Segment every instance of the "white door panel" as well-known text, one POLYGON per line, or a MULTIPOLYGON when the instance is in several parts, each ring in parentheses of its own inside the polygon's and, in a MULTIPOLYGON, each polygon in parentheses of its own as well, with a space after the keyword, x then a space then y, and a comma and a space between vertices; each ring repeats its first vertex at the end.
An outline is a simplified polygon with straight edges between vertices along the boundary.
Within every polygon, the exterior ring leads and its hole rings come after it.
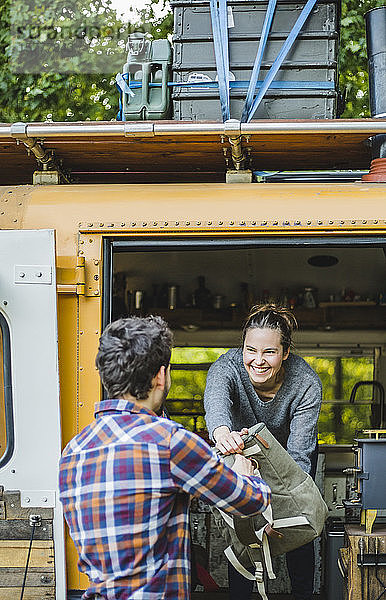
POLYGON ((61 449, 58 366, 55 258, 55 235, 53 230, 23 231, 1 230, 0 235, 0 310, 8 324, 10 335, 12 398, 14 425, 14 449, 11 457, 0 469, 0 483, 7 490, 20 490, 23 506, 35 506, 37 515, 39 507, 55 507, 54 527, 57 599, 65 599, 63 523, 57 491, 58 465, 61 449))

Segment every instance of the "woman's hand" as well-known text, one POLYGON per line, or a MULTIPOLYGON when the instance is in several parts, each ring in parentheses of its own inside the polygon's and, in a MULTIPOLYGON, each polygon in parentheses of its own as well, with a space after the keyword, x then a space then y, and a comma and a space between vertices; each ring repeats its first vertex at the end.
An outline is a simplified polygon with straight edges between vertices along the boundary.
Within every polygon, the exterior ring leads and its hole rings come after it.
POLYGON ((240 432, 234 431, 231 432, 227 426, 222 426, 215 429, 213 436, 216 443, 216 447, 223 455, 227 455, 235 453, 241 453, 244 447, 244 443, 240 435, 248 434, 248 428, 243 428, 240 432))
POLYGON ((252 476, 254 475, 254 466, 251 460, 247 458, 240 454, 235 455, 235 460, 232 469, 241 475, 252 476))

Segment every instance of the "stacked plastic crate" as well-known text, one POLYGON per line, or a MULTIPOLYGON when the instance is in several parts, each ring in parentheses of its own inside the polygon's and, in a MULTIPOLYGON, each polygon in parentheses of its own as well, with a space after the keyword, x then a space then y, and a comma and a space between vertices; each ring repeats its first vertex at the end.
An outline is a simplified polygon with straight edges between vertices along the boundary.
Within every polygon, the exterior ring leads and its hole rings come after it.
MULTIPOLYGON (((339 1, 331 2, 319 0, 311 12, 254 115, 253 119, 328 119, 337 117, 338 92, 337 87, 340 8, 339 1)), ((174 119, 186 121, 207 120, 222 121, 218 87, 216 87, 217 75, 209 0, 171 0, 174 16, 173 55, 173 81, 181 85, 174 86, 172 94, 174 119)), ((231 118, 240 119, 267 9, 267 2, 252 2, 248 0, 227 0, 230 78, 230 108, 231 118)), ((278 0, 263 57, 259 79, 261 84, 303 9, 305 2, 294 3, 287 0, 278 0)))

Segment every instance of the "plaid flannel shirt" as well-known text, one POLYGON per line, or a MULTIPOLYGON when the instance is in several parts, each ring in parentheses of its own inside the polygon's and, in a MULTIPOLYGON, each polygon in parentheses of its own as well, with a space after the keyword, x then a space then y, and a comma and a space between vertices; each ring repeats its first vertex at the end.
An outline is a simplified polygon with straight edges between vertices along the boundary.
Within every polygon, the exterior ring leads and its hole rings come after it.
POLYGON ((71 441, 64 449, 60 463, 60 498, 63 504, 64 514, 79 555, 79 569, 88 575, 91 584, 84 595, 85 599, 97 594, 108 600, 187 600, 190 594, 189 505, 191 494, 233 515, 251 515, 263 510, 270 502, 270 488, 258 477, 243 477, 228 468, 202 439, 171 420, 159 417, 142 406, 123 400, 106 400, 96 405, 96 419, 71 441))

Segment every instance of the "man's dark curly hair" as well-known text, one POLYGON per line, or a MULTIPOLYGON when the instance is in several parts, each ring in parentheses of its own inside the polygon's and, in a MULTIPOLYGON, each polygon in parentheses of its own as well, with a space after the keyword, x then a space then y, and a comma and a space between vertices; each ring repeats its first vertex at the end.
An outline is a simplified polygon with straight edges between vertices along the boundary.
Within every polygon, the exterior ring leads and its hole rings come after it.
POLYGON ((135 317, 120 319, 109 324, 102 334, 99 341, 99 349, 96 359, 96 366, 98 370, 103 384, 110 398, 120 398, 127 393, 139 400, 146 399, 151 389, 153 379, 158 372, 161 366, 169 367, 173 337, 171 332, 165 321, 160 316, 150 316, 145 318, 135 317))

